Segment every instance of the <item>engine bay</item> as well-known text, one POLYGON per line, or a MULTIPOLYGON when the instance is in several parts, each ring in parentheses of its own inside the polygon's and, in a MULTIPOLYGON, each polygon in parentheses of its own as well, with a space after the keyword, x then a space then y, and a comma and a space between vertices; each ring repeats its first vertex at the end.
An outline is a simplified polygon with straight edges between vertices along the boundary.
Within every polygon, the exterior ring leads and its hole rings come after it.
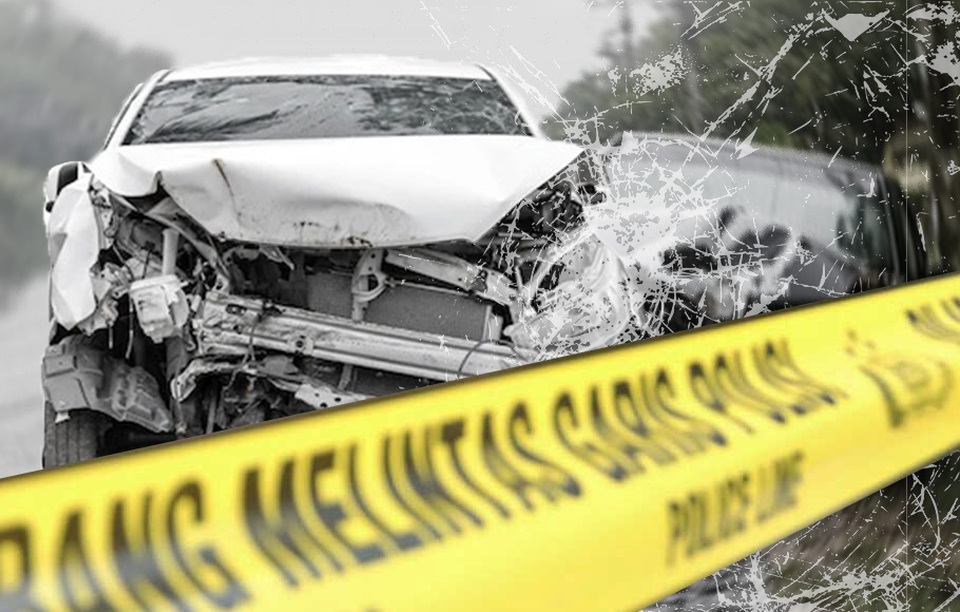
POLYGON ((88 173, 69 187, 74 197, 57 197, 48 225, 55 284, 57 261, 64 257, 91 258, 89 281, 94 300, 84 312, 76 307, 83 301, 56 292, 75 290, 77 282, 55 285, 52 301, 56 324, 44 368, 45 391, 59 418, 69 418, 69 410, 89 408, 157 434, 198 435, 490 372, 614 343, 631 322, 627 278, 622 262, 584 229, 584 208, 603 200, 603 193, 573 165, 524 199, 480 239, 381 247, 359 241, 344 248, 309 248, 242 242, 210 234, 162 189, 146 197, 119 196, 88 173), (139 391, 109 402, 97 401, 98 390, 133 384, 139 391), (57 228, 76 227, 78 218, 97 228, 96 235, 61 232, 57 228))

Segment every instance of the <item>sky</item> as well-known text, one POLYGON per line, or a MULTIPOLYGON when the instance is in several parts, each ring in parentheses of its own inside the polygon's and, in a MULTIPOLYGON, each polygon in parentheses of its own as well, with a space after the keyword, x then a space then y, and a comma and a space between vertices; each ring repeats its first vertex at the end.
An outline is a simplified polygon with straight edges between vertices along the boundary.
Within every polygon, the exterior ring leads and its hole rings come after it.
POLYGON ((168 51, 180 65, 260 55, 311 56, 339 53, 379 53, 451 60, 479 61, 517 69, 554 102, 561 86, 588 70, 594 72, 602 66, 596 54, 603 33, 615 26, 621 1, 559 0, 387 0, 194 0, 54 0, 64 12, 98 29, 128 47, 140 45, 168 51))

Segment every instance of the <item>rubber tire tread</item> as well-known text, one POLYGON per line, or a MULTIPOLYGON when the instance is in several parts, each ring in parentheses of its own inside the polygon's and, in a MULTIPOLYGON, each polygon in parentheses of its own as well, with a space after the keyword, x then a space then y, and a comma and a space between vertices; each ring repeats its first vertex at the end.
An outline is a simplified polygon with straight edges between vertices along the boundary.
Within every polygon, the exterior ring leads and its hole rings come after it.
POLYGON ((68 465, 98 457, 99 440, 101 429, 101 415, 88 410, 75 410, 70 412, 70 419, 56 423, 56 413, 50 403, 45 402, 43 465, 44 469, 68 465))

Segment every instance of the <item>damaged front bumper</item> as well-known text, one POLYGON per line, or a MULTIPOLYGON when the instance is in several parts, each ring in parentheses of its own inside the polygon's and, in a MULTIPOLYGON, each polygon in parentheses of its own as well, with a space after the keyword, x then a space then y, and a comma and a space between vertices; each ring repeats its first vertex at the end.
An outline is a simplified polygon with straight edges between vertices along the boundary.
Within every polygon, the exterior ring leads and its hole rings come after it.
POLYGON ((597 194, 580 183, 579 169, 571 168, 528 196, 476 241, 457 240, 407 246, 371 245, 331 248, 318 244, 279 246, 273 241, 239 242, 219 233, 212 235, 202 219, 192 218, 168 192, 129 200, 90 175, 61 191, 51 207, 48 228, 52 263, 54 335, 61 342, 50 348, 44 362, 44 390, 60 421, 79 408, 105 414, 115 422, 135 424, 153 432, 185 437, 227 429, 510 368, 556 356, 608 345, 631 320, 624 265, 583 227, 582 210, 597 194))
POLYGON ((243 355, 257 349, 303 356, 443 382, 518 366, 526 362, 514 348, 488 341, 478 341, 432 333, 420 332, 323 314, 295 308, 273 305, 261 300, 213 292, 207 296, 194 323, 200 355, 243 355))
MULTIPOLYGON (((171 383, 170 400, 183 403, 194 393, 199 377, 234 372, 268 379, 275 386, 315 409, 367 399, 368 395, 346 391, 318 380, 310 380, 298 374, 288 374, 249 358, 256 351, 278 355, 295 355, 436 381, 448 381, 517 366, 527 362, 515 348, 499 344, 404 329, 270 304, 262 300, 212 292, 203 303, 194 322, 198 355, 171 383)), ((104 414, 118 422, 135 424, 157 434, 174 431, 174 420, 155 377, 142 368, 131 365, 94 346, 83 336, 72 336, 47 349, 43 362, 44 393, 60 418, 67 418, 71 410, 86 409, 104 414)))

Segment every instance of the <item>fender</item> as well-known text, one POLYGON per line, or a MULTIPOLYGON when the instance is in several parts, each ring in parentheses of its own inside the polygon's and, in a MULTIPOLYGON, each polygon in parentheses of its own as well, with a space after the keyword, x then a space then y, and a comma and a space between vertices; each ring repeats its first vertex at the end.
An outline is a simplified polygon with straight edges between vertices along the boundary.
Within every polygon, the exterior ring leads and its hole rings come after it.
POLYGON ((132 366, 91 345, 88 340, 80 336, 71 336, 46 349, 42 367, 44 395, 60 418, 73 410, 87 409, 102 413, 116 421, 133 423, 155 433, 168 433, 173 431, 173 423, 170 412, 160 393, 160 388, 155 378, 141 367, 132 366))

